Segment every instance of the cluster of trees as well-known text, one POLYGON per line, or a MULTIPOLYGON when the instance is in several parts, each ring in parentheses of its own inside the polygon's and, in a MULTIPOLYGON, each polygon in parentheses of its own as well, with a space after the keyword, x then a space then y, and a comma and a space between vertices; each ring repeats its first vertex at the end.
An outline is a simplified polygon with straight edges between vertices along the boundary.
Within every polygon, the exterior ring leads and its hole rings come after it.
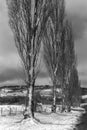
POLYGON ((44 55, 44 60, 48 69, 49 75, 50 76, 53 83, 53 87, 52 89, 53 93, 53 97, 52 112, 56 112, 56 89, 59 84, 61 85, 62 93, 62 110, 63 110, 67 107, 69 111, 71 106, 74 102, 79 102, 76 100, 79 100, 77 92, 79 89, 80 83, 79 85, 78 73, 76 69, 76 62, 74 46, 74 42, 72 28, 71 23, 69 22, 65 13, 65 4, 64 0, 7 0, 8 9, 9 17, 9 23, 14 35, 15 43, 23 63, 26 75, 27 93, 27 97, 29 97, 28 103, 26 103, 26 110, 24 114, 25 118, 27 115, 27 117, 34 118, 34 112, 33 108, 34 102, 34 86, 37 75, 39 70, 39 66, 40 52, 41 43, 43 43, 44 55))
POLYGON ((52 111, 55 112, 56 110, 56 89, 59 83, 61 85, 62 93, 62 110, 63 112, 66 108, 68 112, 69 110, 70 112, 71 103, 72 105, 75 101, 74 98, 77 100, 80 92, 81 91, 76 89, 80 89, 79 81, 78 77, 78 73, 76 69, 76 59, 74 47, 74 41, 72 29, 72 25, 71 24, 68 20, 66 15, 65 14, 65 5, 64 0, 55 0, 52 5, 51 7, 51 11, 50 16, 48 19, 44 33, 43 39, 44 47, 44 56, 45 62, 47 66, 49 72, 49 76, 50 76, 53 83, 53 104, 52 111), (78 91, 78 94, 76 94, 74 93, 78 91), (77 95, 77 97, 75 96, 77 95))

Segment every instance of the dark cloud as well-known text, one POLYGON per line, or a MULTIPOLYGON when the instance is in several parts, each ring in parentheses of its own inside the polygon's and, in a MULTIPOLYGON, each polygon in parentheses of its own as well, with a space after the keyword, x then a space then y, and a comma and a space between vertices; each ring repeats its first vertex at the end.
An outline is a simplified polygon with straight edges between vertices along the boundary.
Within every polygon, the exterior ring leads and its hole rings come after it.
POLYGON ((0 82, 2 82, 11 80, 15 80, 18 79, 16 80, 20 79, 24 79, 24 74, 22 69, 20 68, 16 68, 18 69, 8 69, 3 71, 3 73, 0 73, 0 82))
POLYGON ((67 13, 69 20, 70 18, 70 20, 72 24, 73 31, 74 35, 74 37, 76 40, 79 39, 83 38, 85 30, 87 29, 86 27, 87 25, 87 18, 85 17, 81 17, 81 15, 79 14, 70 14, 69 12, 67 13))
MULTIPOLYGON (((1 73, 0 74, 0 83, 12 80, 19 80, 17 79, 21 80, 19 79, 25 80, 25 76, 24 71, 22 68, 7 68, 1 73)), ((44 78, 48 78, 49 76, 47 72, 41 72, 38 74, 38 78, 41 78, 39 79, 44 78)))
POLYGON ((81 71, 80 70, 79 75, 83 76, 87 76, 87 71, 83 72, 85 71, 81 71))
POLYGON ((81 87, 87 87, 87 80, 81 80, 81 87))
POLYGON ((38 76, 38 78, 48 78, 49 76, 48 72, 40 72, 38 76))

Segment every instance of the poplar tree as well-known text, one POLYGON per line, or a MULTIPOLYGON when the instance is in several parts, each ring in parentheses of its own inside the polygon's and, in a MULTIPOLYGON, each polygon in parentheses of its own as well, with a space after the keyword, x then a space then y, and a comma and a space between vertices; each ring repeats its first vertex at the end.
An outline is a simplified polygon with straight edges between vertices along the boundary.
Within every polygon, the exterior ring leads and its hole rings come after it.
POLYGON ((34 100, 34 86, 37 70, 38 63, 39 51, 40 49, 43 32, 45 25, 46 22, 48 18, 49 12, 49 4, 50 0, 7 0, 8 9, 9 19, 9 23, 14 35, 15 44, 17 48, 19 54, 23 63, 25 72, 26 72, 26 76, 27 90, 28 103, 26 105, 26 111, 24 114, 25 117, 30 118, 34 118, 33 104, 34 100))
POLYGON ((61 49, 62 45, 65 41, 64 37, 65 35, 64 28, 65 24, 64 26, 65 20, 65 4, 64 0, 54 0, 52 1, 52 0, 50 1, 52 5, 51 4, 51 8, 50 15, 46 24, 46 28, 45 29, 43 38, 44 48, 44 58, 46 65, 48 69, 49 75, 51 78, 53 85, 52 92, 53 90, 53 99, 52 108, 52 112, 56 112, 56 89, 58 85, 59 79, 60 76, 61 78, 61 72, 60 72, 62 68, 61 67, 61 63, 62 51, 61 49))

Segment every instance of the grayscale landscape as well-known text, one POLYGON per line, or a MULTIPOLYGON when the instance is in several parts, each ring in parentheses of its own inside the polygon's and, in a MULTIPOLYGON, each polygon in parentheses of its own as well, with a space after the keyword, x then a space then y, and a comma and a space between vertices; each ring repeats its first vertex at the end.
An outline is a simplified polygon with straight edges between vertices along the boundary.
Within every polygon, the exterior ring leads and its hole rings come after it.
POLYGON ((0 0, 0 130, 87 130, 87 66, 87 5, 87 1, 85 0, 35 0, 0 0))

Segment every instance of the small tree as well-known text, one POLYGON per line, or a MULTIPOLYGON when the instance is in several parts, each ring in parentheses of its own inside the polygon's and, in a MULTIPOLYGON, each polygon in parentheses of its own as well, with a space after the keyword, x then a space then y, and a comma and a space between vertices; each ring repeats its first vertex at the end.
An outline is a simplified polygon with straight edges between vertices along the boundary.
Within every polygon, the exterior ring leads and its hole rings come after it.
POLYGON ((50 16, 47 22, 46 27, 44 33, 43 41, 44 45, 44 57, 46 65, 48 69, 49 74, 53 83, 53 87, 52 89, 53 93, 53 97, 52 112, 55 112, 56 110, 56 89, 58 82, 58 77, 62 76, 61 75, 61 58, 60 58, 62 54, 61 53, 61 42, 64 42, 65 40, 63 36, 64 34, 63 28, 64 29, 65 7, 64 0, 53 0, 55 1, 50 1, 52 5, 51 6, 50 16))
POLYGON ((45 24, 48 18, 49 12, 49 0, 7 0, 7 3, 9 12, 9 22, 14 35, 15 43, 19 54, 21 58, 24 65, 24 70, 25 68, 26 75, 27 91, 28 103, 26 107, 26 112, 24 115, 28 117, 33 118, 34 117, 33 106, 34 85, 36 76, 36 72, 39 52, 41 43, 41 39, 43 34, 43 29, 44 31, 45 24))

